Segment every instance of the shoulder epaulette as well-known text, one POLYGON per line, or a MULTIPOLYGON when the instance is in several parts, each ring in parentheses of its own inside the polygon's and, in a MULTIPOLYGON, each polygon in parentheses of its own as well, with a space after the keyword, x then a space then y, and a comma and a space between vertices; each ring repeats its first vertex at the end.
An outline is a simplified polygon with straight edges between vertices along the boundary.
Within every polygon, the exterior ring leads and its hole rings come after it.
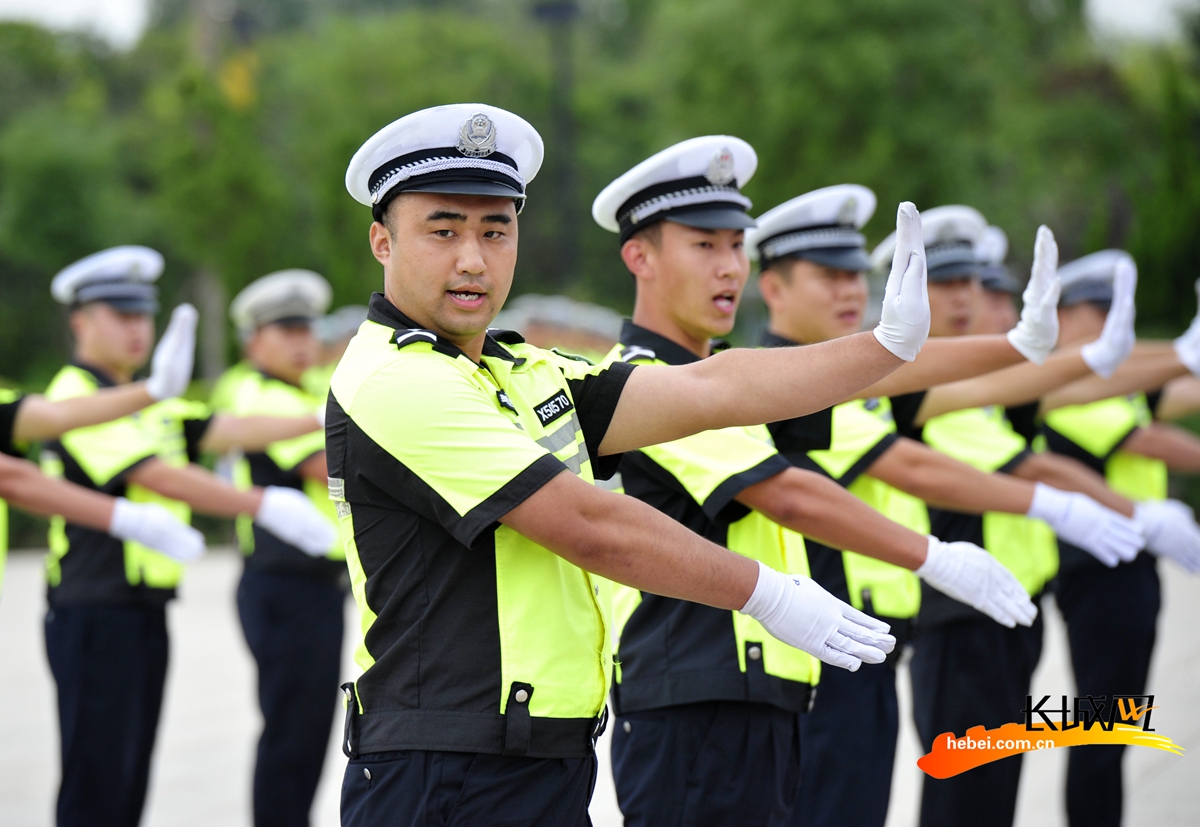
POLYGON ((398 349, 420 342, 427 342, 435 345, 439 342, 437 335, 430 331, 422 329, 397 329, 393 336, 391 341, 395 344, 398 349))
POLYGON ((488 335, 498 342, 505 344, 512 345, 525 343, 524 337, 516 331, 496 328, 488 328, 488 335))
POLYGON ((628 346, 621 351, 620 356, 621 361, 626 362, 632 361, 638 359, 656 360, 657 358, 655 351, 649 348, 638 346, 628 346))
POLYGON ((566 352, 556 347, 552 347, 550 350, 558 356, 591 365, 596 364, 590 359, 578 354, 566 352))

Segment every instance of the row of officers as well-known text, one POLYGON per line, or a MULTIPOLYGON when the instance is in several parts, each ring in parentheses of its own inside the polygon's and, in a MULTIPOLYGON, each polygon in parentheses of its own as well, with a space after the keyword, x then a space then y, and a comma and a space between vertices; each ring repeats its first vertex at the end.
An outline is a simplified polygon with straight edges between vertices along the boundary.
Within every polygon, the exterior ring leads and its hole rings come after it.
MULTIPOLYGON (((45 644, 57 687, 63 762, 59 825, 139 823, 167 665, 165 606, 202 541, 186 524, 189 509, 237 518, 244 563, 237 608, 258 669, 263 722, 253 782, 256 825, 306 825, 333 717, 347 587, 359 607, 358 680, 345 684, 343 825, 584 824, 596 776, 595 740, 611 721, 616 794, 627 825, 883 825, 898 732, 895 656, 911 645, 915 718, 926 750, 938 734, 1018 721, 1041 650, 1040 597, 1051 587, 1066 618, 1078 695, 1145 694, 1159 603, 1158 556, 1200 572, 1200 531, 1189 508, 1167 498, 1167 470, 1200 470, 1200 441, 1166 422, 1200 407, 1200 321, 1173 342, 1134 339, 1136 269, 1128 254, 1105 250, 1060 267, 1052 232, 1039 229, 1031 275, 1023 288, 1004 266, 1006 239, 971 207, 898 208, 896 231, 869 253, 862 230, 877 207, 869 188, 842 184, 801 195, 754 218, 742 190, 757 169, 754 149, 734 136, 697 137, 659 152, 610 184, 593 202, 595 221, 619 237, 619 258, 636 283, 635 311, 611 351, 591 358, 537 345, 491 325, 513 286, 521 208, 544 155, 540 135, 519 116, 481 103, 413 112, 372 136, 349 163, 348 191, 373 212, 368 240, 385 278, 334 370, 315 373, 314 321, 329 308, 329 285, 307 270, 272 274, 247 287, 230 306, 247 357, 215 387, 211 407, 178 399, 190 377, 195 311, 178 308, 153 357, 149 380, 132 381, 149 357, 161 257, 145 248, 117 248, 85 259, 57 275, 51 292, 69 307, 76 354, 42 396, 15 397, 6 405, 7 453, 41 439, 44 475, 5 457, 3 494, 16 505, 52 515, 45 644), (754 259, 770 323, 759 348, 725 348, 754 259), (879 324, 864 334, 868 271, 887 275, 879 324), (194 464, 204 452, 232 456, 232 485, 194 464)), ((923 785, 922 825, 1012 824, 1020 770, 1019 756, 923 785)), ((1122 747, 1091 747, 1070 753, 1066 804, 1071 825, 1120 824, 1122 747)))

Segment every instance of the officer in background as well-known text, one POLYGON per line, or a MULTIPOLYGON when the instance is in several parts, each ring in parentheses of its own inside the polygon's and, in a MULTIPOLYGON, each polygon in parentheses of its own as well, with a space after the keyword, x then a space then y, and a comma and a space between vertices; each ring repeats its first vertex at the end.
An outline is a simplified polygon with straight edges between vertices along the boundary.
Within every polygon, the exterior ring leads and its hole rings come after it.
MULTIPOLYGON (((798 763, 805 750, 798 729, 822 670, 813 659, 774 644, 760 629, 729 612, 620 587, 615 592, 620 640, 613 697, 617 726, 613 741, 613 766, 619 802, 627 824, 689 823, 701 817, 714 824, 787 824, 792 819, 798 763)), ((793 467, 776 449, 765 427, 722 429, 648 447, 625 457, 620 468, 624 491, 730 549, 797 574, 808 575, 801 532, 902 565, 977 603, 1009 623, 1033 621, 1033 610, 1015 582, 980 549, 963 544, 953 548, 896 525, 822 475, 793 467)), ((657 154, 610 184, 596 199, 592 213, 602 227, 620 233, 622 259, 638 284, 635 311, 610 359, 641 365, 682 365, 707 362, 713 337, 729 333, 749 270, 742 233, 753 224, 737 189, 753 175, 756 158, 749 144, 727 135, 686 140, 657 154), (727 178, 713 182, 724 166, 727 178)), ((919 220, 911 205, 901 205, 897 224, 919 242, 919 220)), ((888 377, 926 368, 924 349, 914 362, 888 377)), ((997 343, 1005 358, 1022 359, 1003 338, 997 343)), ((838 667, 848 664, 821 656, 838 667)))
POLYGON ((38 394, 23 394, 7 389, 0 390, 0 475, 0 571, 1 587, 8 546, 7 503, 46 518, 56 513, 71 521, 164 551, 173 548, 190 548, 186 556, 200 556, 204 543, 202 535, 180 522, 159 505, 132 503, 128 499, 97 494, 67 482, 46 477, 34 465, 23 460, 31 442, 56 438, 68 431, 120 418, 161 400, 179 395, 186 389, 192 373, 197 315, 191 305, 183 305, 172 314, 172 321, 154 352, 151 378, 122 387, 105 389, 91 397, 51 401, 38 394))
POLYGON ((327 423, 329 477, 365 633, 357 658, 365 671, 348 691, 344 748, 351 757, 343 787, 342 824, 498 823, 584 825, 596 769, 594 746, 612 673, 610 580, 743 614, 783 642, 852 665, 882 660, 892 643, 884 628, 804 578, 789 576, 710 543, 644 504, 591 485, 594 477, 610 477, 621 452, 707 430, 802 415, 876 382, 919 351, 925 325, 921 251, 905 247, 877 331, 804 351, 726 353, 689 367, 600 366, 527 345, 513 332, 487 330, 510 291, 517 252, 517 211, 543 157, 541 138, 523 118, 484 104, 459 104, 415 112, 382 129, 355 154, 347 173, 347 189, 373 212, 370 243, 384 270, 384 293, 372 296, 369 315, 333 376, 327 423))
MULTIPOLYGON (((1118 551, 1131 558, 1138 548, 1138 533, 1130 521, 1084 497, 996 474, 986 474, 897 434, 888 397, 853 400, 818 414, 768 425, 777 449, 794 465, 822 473, 891 519, 923 535, 931 532, 924 501, 966 512, 1041 513, 1082 542, 1117 559, 1118 551)), ((769 325, 761 344, 775 348, 826 341, 859 332, 869 296, 864 272, 871 267, 860 230, 874 212, 875 196, 867 187, 839 184, 799 196, 761 215, 746 238, 751 258, 760 260, 760 291, 769 310, 769 325)), ((797 825, 883 825, 886 819, 899 722, 893 657, 886 664, 866 665, 853 674, 831 669, 822 674, 822 690, 801 725, 803 738, 799 796, 793 823, 797 825)), ((901 642, 907 641, 920 604, 920 581, 905 569, 850 552, 836 550, 809 539, 806 546, 812 577, 829 591, 889 623, 901 642)), ((1032 347, 1029 320, 1012 337, 1025 349, 1032 347)), ((1054 284, 1031 281, 1030 304, 1054 284)), ((1017 324, 1012 324, 997 332, 1001 337, 1017 324)), ((1034 269, 1052 278, 1054 270, 1034 269)))
MULTIPOLYGON (((51 521, 47 567, 49 609, 45 621, 47 654, 57 687, 62 749, 62 775, 56 819, 59 825, 137 824, 143 807, 163 691, 168 651, 165 606, 173 597, 185 562, 197 556, 192 545, 157 550, 55 517, 51 521)), ((262 526, 295 542, 317 543, 326 550, 335 540, 328 522, 301 493, 279 488, 235 490, 191 462, 203 451, 222 451, 236 444, 249 448, 314 429, 313 417, 211 417, 203 405, 169 398, 138 413, 103 424, 69 431, 43 450, 43 470, 94 491, 162 505, 186 523, 191 508, 220 517, 251 513, 262 526)), ((50 401, 95 395, 103 388, 128 384, 149 357, 162 256, 146 247, 122 247, 93 254, 56 275, 51 294, 70 309, 70 323, 76 344, 72 362, 56 375, 45 394, 50 401)))
MULTIPOLYGON (((1200 571, 1200 540, 1189 508, 1167 498, 1167 470, 1196 471, 1196 438, 1181 431, 1166 435, 1151 428, 1154 410, 1147 394, 1137 393, 1084 404, 1059 407, 1045 412, 1043 429, 1048 449, 1080 461, 1103 475, 1113 489, 1137 502, 1137 513, 1147 532, 1147 551, 1174 559, 1191 572, 1200 571)), ((1061 564, 1056 587, 1056 601, 1066 621, 1077 695, 1145 694, 1162 594, 1154 554, 1145 553, 1113 570, 1097 566, 1071 544, 1060 543, 1061 564)), ((1066 798, 1070 825, 1120 825, 1123 807, 1122 760, 1124 749, 1118 746, 1099 746, 1072 751, 1068 759, 1066 798)), ((1077 260, 1061 268, 1063 287, 1060 303, 1060 321, 1064 345, 1078 341, 1103 325, 1113 303, 1113 276, 1120 264, 1133 265, 1123 251, 1107 250, 1077 260)))
MULTIPOLYGON (((305 550, 240 517, 239 538, 246 565, 236 595, 244 635, 258 667, 258 696, 264 724, 257 748, 253 789, 254 824, 305 827, 323 765, 338 692, 347 575, 344 553, 339 542, 323 549, 305 550)), ((326 279, 308 270, 286 270, 262 277, 243 289, 232 301, 229 313, 244 345, 246 361, 256 370, 246 373, 234 390, 228 412, 240 416, 267 415, 307 415, 324 403, 301 388, 303 378, 315 363, 319 346, 312 325, 329 306, 332 291, 326 279)), ((323 431, 315 431, 244 454, 234 475, 237 487, 276 486, 304 493, 335 528, 336 514, 328 493, 323 431)))
POLYGON ((345 305, 313 322, 313 331, 319 346, 315 364, 306 371, 302 379, 303 387, 313 396, 324 401, 328 393, 330 380, 335 369, 350 341, 367 317, 368 307, 361 305, 345 305))

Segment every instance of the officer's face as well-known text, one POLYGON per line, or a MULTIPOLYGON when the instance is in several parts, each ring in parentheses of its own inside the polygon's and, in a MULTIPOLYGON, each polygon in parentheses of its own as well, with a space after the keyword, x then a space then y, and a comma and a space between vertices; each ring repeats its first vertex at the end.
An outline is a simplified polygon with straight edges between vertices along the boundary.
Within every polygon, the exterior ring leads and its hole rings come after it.
POLYGON ((1090 302, 1083 302, 1058 309, 1060 331, 1058 345, 1066 345, 1094 340, 1101 334, 1107 315, 1107 311, 1090 302))
POLYGON ((309 324, 299 323, 280 324, 273 323, 262 326, 247 343, 246 354, 256 367, 273 376, 293 384, 298 384, 304 372, 317 362, 318 344, 309 324))
POLYGON ((448 339, 477 357, 486 330, 505 302, 511 287, 517 255, 517 217, 513 200, 505 198, 445 195, 428 193, 405 193, 392 202, 387 213, 388 225, 373 223, 370 234, 373 253, 385 268, 385 296, 415 322, 448 339))
POLYGON ((680 329, 696 340, 705 341, 709 338, 728 334, 733 327, 740 298, 749 274, 749 263, 745 252, 743 230, 703 230, 663 220, 658 244, 637 235, 623 246, 622 256, 638 280, 639 304, 649 300, 680 329))
POLYGON ((150 355, 154 337, 154 318, 147 314, 123 312, 103 302, 93 302, 72 313, 71 324, 76 340, 78 354, 87 361, 120 374, 132 374, 145 365, 150 355))
POLYGON ((1004 334, 1017 325, 1018 317, 1012 295, 1006 292, 986 290, 980 287, 977 292, 975 317, 970 332, 976 334, 1004 334))
POLYGON ((930 336, 957 336, 966 334, 971 330, 975 309, 975 294, 977 278, 964 277, 945 281, 928 281, 928 291, 931 315, 930 336))
POLYGON ((772 330, 793 340, 809 344, 825 341, 860 332, 868 295, 866 277, 860 272, 827 267, 805 260, 780 261, 760 275, 760 288, 769 311, 772 330))

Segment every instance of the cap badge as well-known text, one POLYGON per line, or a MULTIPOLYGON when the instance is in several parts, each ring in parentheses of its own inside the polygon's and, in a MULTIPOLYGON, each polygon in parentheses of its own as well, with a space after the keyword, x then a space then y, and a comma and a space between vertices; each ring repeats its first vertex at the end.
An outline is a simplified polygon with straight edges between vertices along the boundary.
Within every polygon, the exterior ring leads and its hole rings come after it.
POLYGON ((854 223, 857 213, 857 199, 850 195, 842 205, 837 214, 837 220, 839 224, 850 224, 854 223))
POLYGON ((705 176, 708 181, 715 185, 729 185, 734 179, 734 158, 729 148, 721 148, 711 157, 705 176))
POLYGON ((496 129, 494 123, 486 114, 476 113, 462 124, 458 141, 456 147, 460 152, 469 157, 485 157, 491 155, 496 149, 496 129))

